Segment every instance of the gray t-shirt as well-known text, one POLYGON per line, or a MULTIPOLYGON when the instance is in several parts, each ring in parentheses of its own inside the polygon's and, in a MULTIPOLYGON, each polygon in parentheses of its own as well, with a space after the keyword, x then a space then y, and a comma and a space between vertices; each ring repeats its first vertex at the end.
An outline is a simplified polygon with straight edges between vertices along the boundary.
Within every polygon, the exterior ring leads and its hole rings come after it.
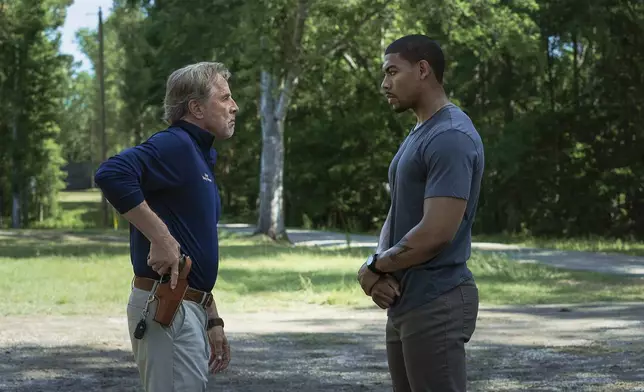
POLYGON ((389 167, 389 183, 391 191, 392 211, 390 226, 390 247, 396 245, 423 217, 423 206, 425 198, 448 196, 467 200, 466 211, 460 226, 453 240, 443 251, 427 262, 393 274, 401 284, 401 296, 388 311, 389 316, 397 316, 426 303, 473 277, 466 264, 471 252, 471 230, 477 207, 484 168, 484 148, 480 137, 469 117, 457 106, 449 103, 408 135, 401 145, 389 167))

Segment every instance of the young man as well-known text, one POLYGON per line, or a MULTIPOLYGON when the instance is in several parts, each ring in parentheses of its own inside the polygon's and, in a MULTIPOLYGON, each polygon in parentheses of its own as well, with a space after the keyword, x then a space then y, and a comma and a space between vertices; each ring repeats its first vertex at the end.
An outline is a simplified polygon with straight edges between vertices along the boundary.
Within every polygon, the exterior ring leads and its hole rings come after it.
POLYGON ((383 66, 384 76, 382 87, 389 103, 396 112, 413 111, 417 118, 417 124, 401 145, 389 168, 389 181, 391 192, 391 206, 381 232, 377 253, 368 258, 357 274, 363 291, 380 307, 389 311, 386 329, 386 344, 389 368, 395 391, 461 392, 466 390, 465 346, 474 332, 478 310, 478 291, 471 272, 466 265, 471 249, 471 230, 476 211, 484 166, 484 151, 481 139, 468 116, 448 100, 443 88, 444 56, 438 44, 422 34, 399 38, 386 49, 383 66))
POLYGON ((226 368, 230 360, 230 350, 211 290, 215 285, 218 269, 218 248, 217 223, 220 216, 220 201, 213 171, 216 155, 212 142, 229 138, 234 134, 235 117, 238 110, 228 85, 229 72, 222 63, 203 62, 186 66, 172 73, 167 80, 164 107, 168 128, 153 135, 144 143, 126 150, 102 163, 95 176, 95 181, 113 207, 131 223, 130 240, 134 278, 127 311, 132 348, 144 389, 149 392, 200 392, 205 390, 209 372, 216 373, 226 368), (175 289, 178 281, 180 261, 183 255, 188 256, 192 263, 187 279, 188 287, 169 326, 155 321, 155 314, 163 302, 150 295, 161 275, 170 274, 170 288, 175 289))

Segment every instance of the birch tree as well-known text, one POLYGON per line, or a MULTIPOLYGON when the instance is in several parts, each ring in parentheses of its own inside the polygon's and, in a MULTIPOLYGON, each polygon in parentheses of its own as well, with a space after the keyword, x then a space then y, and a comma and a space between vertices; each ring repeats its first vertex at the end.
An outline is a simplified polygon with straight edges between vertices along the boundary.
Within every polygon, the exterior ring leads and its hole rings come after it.
MULTIPOLYGON (((312 0, 298 0, 293 20, 274 19, 283 26, 278 36, 285 37, 280 55, 273 64, 263 64, 261 71, 260 88, 260 109, 262 136, 258 222, 255 234, 264 234, 275 240, 288 240, 285 225, 284 190, 284 170, 285 152, 284 141, 285 123, 292 96, 298 83, 298 77, 305 66, 312 66, 316 60, 323 61, 327 56, 347 50, 351 45, 352 38, 365 23, 373 20, 386 9, 387 3, 376 1, 359 2, 343 8, 336 3, 320 1, 312 4, 312 0), (310 38, 314 43, 309 52, 305 53, 303 42, 312 5, 317 5, 320 18, 315 20, 316 30, 315 36, 310 38), (320 19, 330 18, 334 19, 332 23, 320 19), (325 24, 333 27, 324 29, 325 24)), ((261 49, 266 49, 266 37, 262 37, 261 49)))
MULTIPOLYGON (((284 68, 281 76, 269 68, 270 64, 263 64, 261 71, 260 89, 261 93, 260 105, 262 140, 260 179, 259 212, 257 232, 265 234, 275 240, 287 238, 285 227, 283 194, 284 158, 284 126, 289 104, 294 90, 297 84, 297 76, 300 70, 299 65, 302 48, 302 40, 306 21, 309 10, 310 0, 298 0, 297 9, 291 39, 285 43, 285 47, 283 60, 284 68)), ((263 45, 267 39, 262 37, 263 45)))

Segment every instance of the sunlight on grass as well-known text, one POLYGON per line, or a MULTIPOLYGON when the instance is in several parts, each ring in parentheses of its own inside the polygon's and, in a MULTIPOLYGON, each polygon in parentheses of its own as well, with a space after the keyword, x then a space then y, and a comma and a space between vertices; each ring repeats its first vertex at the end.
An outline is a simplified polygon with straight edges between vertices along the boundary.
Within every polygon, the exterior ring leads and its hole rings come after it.
POLYGON ((471 269, 475 276, 481 290, 481 300, 493 304, 537 304, 560 303, 576 303, 606 301, 638 301, 644 299, 644 278, 629 277, 585 271, 577 271, 561 269, 539 264, 523 264, 490 254, 483 254, 477 253, 469 263, 471 269))
POLYGON ((100 203, 101 199, 101 194, 98 188, 93 189, 80 191, 68 191, 60 192, 58 198, 59 202, 63 203, 78 202, 89 202, 100 203))
POLYGON ((644 241, 632 239, 606 238, 599 237, 577 238, 545 238, 516 235, 478 235, 472 240, 476 242, 492 242, 522 246, 540 248, 545 248, 559 250, 595 252, 618 253, 639 256, 644 256, 644 241))
MULTIPOLYGON (((64 232, 56 230, 33 231, 12 231, 0 236, 0 289, 6 298, 0 305, 0 314, 120 314, 124 312, 132 278, 127 233, 108 231, 64 232)), ((221 233, 221 267, 215 292, 219 308, 225 312, 262 310, 304 306, 310 304, 357 307, 375 307, 369 298, 364 295, 355 280, 355 272, 371 250, 328 250, 277 245, 265 241, 221 233)), ((573 303, 603 301, 644 301, 644 280, 586 272, 560 270, 542 265, 522 264, 491 254, 475 253, 469 264, 477 279, 483 304, 506 304, 573 303)))
MULTIPOLYGON (((58 197, 59 205, 58 213, 54 216, 39 222, 34 223, 33 227, 37 229, 67 229, 78 230, 102 228, 101 192, 97 189, 92 189, 83 191, 70 191, 60 192, 58 197)), ((118 229, 128 229, 128 223, 124 218, 115 213, 114 209, 108 205, 108 209, 110 225, 117 224, 118 229)))

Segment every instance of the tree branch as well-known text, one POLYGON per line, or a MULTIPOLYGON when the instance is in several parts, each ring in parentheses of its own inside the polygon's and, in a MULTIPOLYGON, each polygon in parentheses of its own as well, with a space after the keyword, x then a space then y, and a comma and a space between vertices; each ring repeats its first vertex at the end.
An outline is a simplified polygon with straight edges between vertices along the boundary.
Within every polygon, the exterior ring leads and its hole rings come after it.
POLYGON ((286 111, 290 101, 294 88, 297 83, 297 76, 299 72, 299 67, 305 23, 307 18, 310 4, 308 0, 299 0, 295 26, 289 52, 287 55, 287 73, 275 112, 275 117, 279 120, 283 120, 286 115, 286 111))
POLYGON ((352 28, 347 31, 343 36, 340 36, 335 40, 325 47, 323 45, 323 49, 321 52, 323 57, 327 56, 339 49, 347 45, 347 41, 353 37, 356 36, 359 31, 364 28, 364 24, 371 21, 374 17, 379 15, 383 11, 388 7, 388 3, 386 2, 372 12, 365 15, 363 19, 359 21, 352 25, 352 28))

